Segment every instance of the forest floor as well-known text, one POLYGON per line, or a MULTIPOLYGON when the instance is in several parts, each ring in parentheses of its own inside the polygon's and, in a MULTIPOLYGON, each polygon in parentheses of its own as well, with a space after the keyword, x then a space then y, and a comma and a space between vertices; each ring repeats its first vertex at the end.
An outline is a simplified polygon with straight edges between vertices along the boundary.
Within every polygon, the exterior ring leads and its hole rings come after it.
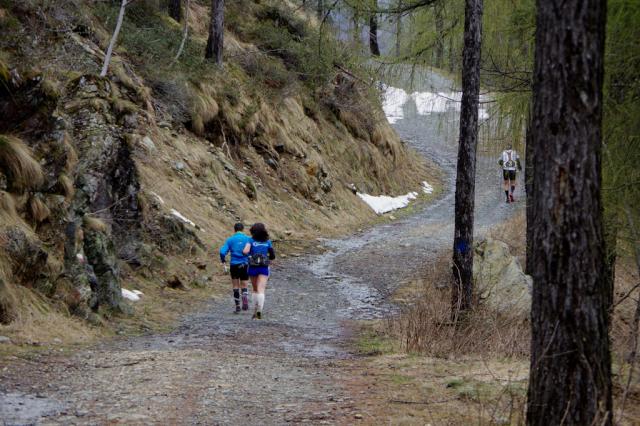
MULTIPOLYGON (((178 328, 168 333, 110 340, 72 353, 34 353, 12 358, 0 371, 0 415, 7 424, 276 424, 287 422, 335 423, 423 423, 448 417, 435 416, 425 396, 437 404, 450 398, 464 405, 456 379, 472 370, 476 381, 494 374, 482 360, 460 362, 386 353, 375 338, 367 335, 362 326, 391 317, 397 310, 390 301, 391 294, 449 247, 452 241, 455 150, 445 144, 435 144, 406 126, 400 135, 416 149, 439 164, 446 176, 446 189, 437 201, 410 216, 337 240, 325 241, 326 252, 280 260, 275 263, 267 292, 264 320, 251 320, 251 313, 233 314, 231 298, 221 297, 199 312, 185 317, 178 328)), ((476 205, 476 228, 480 235, 524 206, 522 200, 510 205, 504 203, 498 172, 493 159, 482 157, 478 162, 476 205)), ((503 363, 500 368, 511 375, 523 375, 524 362, 503 363)), ((475 408, 455 413, 458 419, 475 415, 475 408)))

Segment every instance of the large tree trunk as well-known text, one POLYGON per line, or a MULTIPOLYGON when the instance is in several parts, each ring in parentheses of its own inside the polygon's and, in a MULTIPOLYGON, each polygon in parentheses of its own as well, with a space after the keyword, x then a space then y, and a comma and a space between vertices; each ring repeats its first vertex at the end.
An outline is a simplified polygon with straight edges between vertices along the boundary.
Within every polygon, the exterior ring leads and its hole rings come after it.
POLYGON ((460 135, 457 166, 455 201, 455 223, 453 253, 453 280, 452 291, 453 312, 454 318, 459 311, 466 311, 472 306, 473 290, 473 240, 476 154, 478 134, 478 116, 480 81, 481 38, 483 5, 482 0, 465 0, 465 18, 462 81, 462 91, 460 123, 460 135))
MULTIPOLYGON (((380 51, 378 42, 378 38, 377 31, 378 33, 377 15, 374 11, 370 14, 369 25, 369 41, 370 51, 371 55, 376 56, 380 56, 380 51)), ((375 11, 377 8, 377 0, 373 3, 375 11)))
POLYGON ((209 36, 205 54, 205 58, 210 59, 214 59, 216 64, 222 66, 224 39, 224 0, 212 0, 211 20, 210 21, 209 36))
POLYGON ((434 4, 434 13, 436 34, 435 51, 435 64, 437 68, 442 68, 443 63, 444 51, 444 5, 442 1, 439 1, 434 4))
POLYGON ((181 0, 168 0, 168 12, 169 16, 175 20, 175 21, 180 22, 182 18, 182 9, 181 0))
POLYGON ((532 130, 534 173, 533 201, 534 219, 532 247, 532 348, 527 414, 527 424, 532 425, 607 425, 612 423, 611 365, 609 345, 608 292, 602 218, 601 183, 601 142, 603 57, 606 16, 606 0, 537 0, 537 13, 532 130))
POLYGON ((534 167, 533 155, 533 145, 531 141, 531 112, 529 112, 525 133, 525 182, 526 204, 526 254, 525 273, 531 276, 533 268, 532 266, 533 260, 532 247, 534 223, 533 196, 533 189, 534 175, 533 171, 534 167))

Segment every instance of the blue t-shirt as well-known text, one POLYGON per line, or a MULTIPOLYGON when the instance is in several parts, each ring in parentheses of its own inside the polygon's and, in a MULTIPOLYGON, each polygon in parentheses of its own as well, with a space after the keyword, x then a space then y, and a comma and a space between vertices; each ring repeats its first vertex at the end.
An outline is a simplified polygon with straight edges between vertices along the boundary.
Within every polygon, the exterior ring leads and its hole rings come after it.
POLYGON ((231 254, 230 264, 235 265, 248 264, 248 256, 243 254, 243 250, 247 243, 253 241, 250 237, 239 231, 225 241, 224 245, 220 249, 220 258, 223 263, 229 251, 231 254))
POLYGON ((251 238, 250 239, 251 249, 249 254, 252 255, 257 254, 261 254, 267 256, 269 255, 269 249, 272 249, 272 244, 270 240, 263 242, 256 241, 251 238))

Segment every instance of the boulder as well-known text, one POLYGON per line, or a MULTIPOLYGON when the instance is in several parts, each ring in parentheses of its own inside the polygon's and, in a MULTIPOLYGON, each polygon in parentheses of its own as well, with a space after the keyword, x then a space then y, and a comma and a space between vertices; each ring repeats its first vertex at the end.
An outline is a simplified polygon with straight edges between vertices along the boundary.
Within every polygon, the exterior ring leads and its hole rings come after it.
POLYGON ((518 317, 528 318, 531 307, 531 298, 532 278, 524 273, 516 257, 512 256, 508 246, 504 242, 488 238, 479 241, 474 244, 474 259, 473 272, 477 290, 481 303, 502 314, 518 317))

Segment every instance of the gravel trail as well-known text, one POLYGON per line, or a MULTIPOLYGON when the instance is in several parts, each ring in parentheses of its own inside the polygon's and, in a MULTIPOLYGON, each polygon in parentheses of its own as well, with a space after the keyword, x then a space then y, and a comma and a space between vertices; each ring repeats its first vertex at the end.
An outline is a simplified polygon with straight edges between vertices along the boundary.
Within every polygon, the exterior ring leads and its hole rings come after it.
MULTIPOLYGON (((456 151, 446 137, 442 127, 456 128, 449 113, 418 116, 415 105, 408 103, 404 108, 405 118, 395 124, 397 131, 416 151, 436 162, 446 175, 445 190, 441 198, 414 215, 346 238, 326 242, 329 251, 320 255, 281 260, 276 263, 267 291, 264 321, 251 320, 249 314, 233 315, 231 300, 224 298, 215 302, 204 311, 187 317, 174 332, 104 343, 70 355, 44 355, 0 369, 0 416, 6 425, 39 424, 280 424, 284 423, 349 424, 358 419, 371 423, 376 421, 366 417, 366 395, 348 395, 339 383, 357 370, 358 358, 348 349, 349 323, 354 320, 384 317, 394 311, 385 299, 403 279, 414 276, 424 262, 451 244, 453 231, 453 197, 456 151)), ((498 171, 493 158, 481 157, 477 163, 476 226, 478 233, 508 217, 519 205, 503 204, 498 171)), ((434 78, 429 84, 435 86, 448 84, 444 79, 434 78)))

